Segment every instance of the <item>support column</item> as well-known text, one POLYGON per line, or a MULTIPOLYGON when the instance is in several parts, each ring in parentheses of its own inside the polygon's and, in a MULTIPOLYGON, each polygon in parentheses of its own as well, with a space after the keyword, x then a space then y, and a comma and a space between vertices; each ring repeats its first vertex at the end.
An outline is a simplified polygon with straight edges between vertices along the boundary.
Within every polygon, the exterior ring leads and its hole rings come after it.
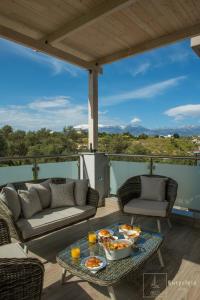
POLYGON ((88 148, 92 151, 97 150, 98 148, 98 71, 96 70, 89 70, 89 87, 88 106, 88 148))
POLYGON ((100 198, 99 205, 100 206, 104 205, 104 201, 106 197, 108 197, 110 189, 109 162, 108 156, 103 153, 96 152, 94 153, 81 153, 80 160, 80 178, 83 179, 88 179, 90 187, 96 189, 99 193, 100 198))

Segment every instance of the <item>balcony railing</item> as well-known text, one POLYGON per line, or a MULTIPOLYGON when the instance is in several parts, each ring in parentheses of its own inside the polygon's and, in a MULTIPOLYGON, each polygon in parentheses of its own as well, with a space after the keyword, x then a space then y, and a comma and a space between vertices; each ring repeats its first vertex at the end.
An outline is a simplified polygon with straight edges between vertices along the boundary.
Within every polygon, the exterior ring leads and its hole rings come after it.
POLYGON ((115 195, 118 188, 122 185, 124 181, 130 177, 138 175, 147 174, 153 174, 162 175, 170 177, 174 179, 178 182, 178 190, 177 199, 174 205, 179 208, 187 209, 194 212, 200 212, 200 161, 198 157, 184 156, 159 156, 137 155, 113 154, 109 154, 110 162, 110 193, 115 195))
POLYGON ((41 179, 51 177, 68 177, 76 179, 80 177, 79 159, 79 155, 51 155, 47 156, 41 156, 19 157, 0 157, 0 184, 5 184, 10 182, 41 179))
MULTIPOLYGON (((179 208, 195 212, 200 212, 200 160, 198 157, 184 156, 161 156, 114 154, 107 154, 110 162, 110 181, 110 194, 116 194, 117 190, 124 182, 128 178, 136 175, 147 174, 156 174, 171 177, 178 182, 178 193, 175 205, 179 208)), ((51 177, 68 177, 76 179, 80 178, 80 155, 76 154, 77 155, 61 155, 43 156, 21 157, 8 157, 0 158, 0 185, 8 182, 21 181, 46 178, 51 177)))

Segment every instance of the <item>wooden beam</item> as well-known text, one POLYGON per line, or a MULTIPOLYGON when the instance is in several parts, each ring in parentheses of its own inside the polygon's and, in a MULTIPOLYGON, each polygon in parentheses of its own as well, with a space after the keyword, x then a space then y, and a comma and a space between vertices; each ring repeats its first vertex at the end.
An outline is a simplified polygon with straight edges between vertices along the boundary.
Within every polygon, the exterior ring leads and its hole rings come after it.
POLYGON ((94 70, 90 71, 89 72, 89 82, 88 101, 88 148, 91 150, 97 150, 98 148, 98 74, 99 73, 94 70))
POLYGON ((76 65, 83 68, 90 69, 97 68, 91 64, 90 63, 75 56, 50 45, 44 43, 39 40, 34 39, 26 35, 22 34, 7 27, 0 25, 0 36, 15 42, 31 48, 37 50, 65 61, 76 65))
POLYGON ((176 31, 169 34, 158 37, 159 38, 149 40, 135 46, 117 52, 104 57, 99 58, 97 61, 91 63, 101 65, 109 63, 134 55, 142 53, 146 51, 166 45, 183 39, 192 37, 200 34, 200 23, 197 24, 177 31, 176 31))
POLYGON ((67 23, 60 28, 54 32, 46 36, 41 40, 46 41, 49 43, 57 42, 64 39, 66 36, 89 25, 90 25, 98 20, 103 17, 107 16, 112 13, 127 6, 138 0, 108 0, 106 1, 105 1, 101 4, 93 9, 92 9, 86 14, 82 15, 78 18, 68 23, 67 23))
POLYGON ((197 37, 193 37, 191 40, 191 47, 196 54, 200 57, 200 36, 195 36, 197 37))

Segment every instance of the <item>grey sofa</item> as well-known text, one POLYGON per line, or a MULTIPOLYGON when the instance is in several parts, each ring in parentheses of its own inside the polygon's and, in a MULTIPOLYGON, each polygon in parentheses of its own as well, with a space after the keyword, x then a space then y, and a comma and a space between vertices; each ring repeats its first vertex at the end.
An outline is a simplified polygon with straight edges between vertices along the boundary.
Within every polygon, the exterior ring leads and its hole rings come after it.
MULTIPOLYGON (((28 219, 24 217, 22 212, 19 217, 16 221, 11 211, 8 207, 4 202, 0 200, 0 218, 4 219, 7 223, 12 237, 22 242, 25 242, 47 234, 60 229, 79 222, 90 219, 90 218, 95 216, 98 205, 99 195, 97 191, 89 187, 88 188, 86 200, 86 205, 82 206, 74 206, 54 208, 46 208, 34 215, 28 219)), ((15 190, 27 190, 25 182, 14 182, 11 186, 14 186, 15 190)), ((65 183, 66 179, 64 178, 51 178, 51 182, 55 184, 60 184, 65 183)), ((40 183, 48 179, 42 179, 35 181, 25 181, 27 182, 40 183)), ((5 186, 0 186, 0 191, 3 187, 5 186)))

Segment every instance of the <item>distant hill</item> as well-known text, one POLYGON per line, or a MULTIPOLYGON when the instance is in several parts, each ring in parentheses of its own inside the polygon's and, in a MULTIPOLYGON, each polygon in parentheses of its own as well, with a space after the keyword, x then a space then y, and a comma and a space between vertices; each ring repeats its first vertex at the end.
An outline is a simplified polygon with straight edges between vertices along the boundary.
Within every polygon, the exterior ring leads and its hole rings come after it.
MULTIPOLYGON (((99 132, 114 133, 121 133, 128 132, 132 134, 133 135, 137 136, 141 134, 146 134, 151 136, 158 135, 165 135, 163 136, 170 135, 174 135, 172 134, 177 133, 181 136, 193 136, 200 135, 200 126, 186 126, 175 128, 163 128, 151 129, 138 125, 130 125, 132 124, 125 126, 117 126, 99 125, 99 132)), ((73 127, 77 130, 87 130, 87 125, 80 125, 73 127)))

